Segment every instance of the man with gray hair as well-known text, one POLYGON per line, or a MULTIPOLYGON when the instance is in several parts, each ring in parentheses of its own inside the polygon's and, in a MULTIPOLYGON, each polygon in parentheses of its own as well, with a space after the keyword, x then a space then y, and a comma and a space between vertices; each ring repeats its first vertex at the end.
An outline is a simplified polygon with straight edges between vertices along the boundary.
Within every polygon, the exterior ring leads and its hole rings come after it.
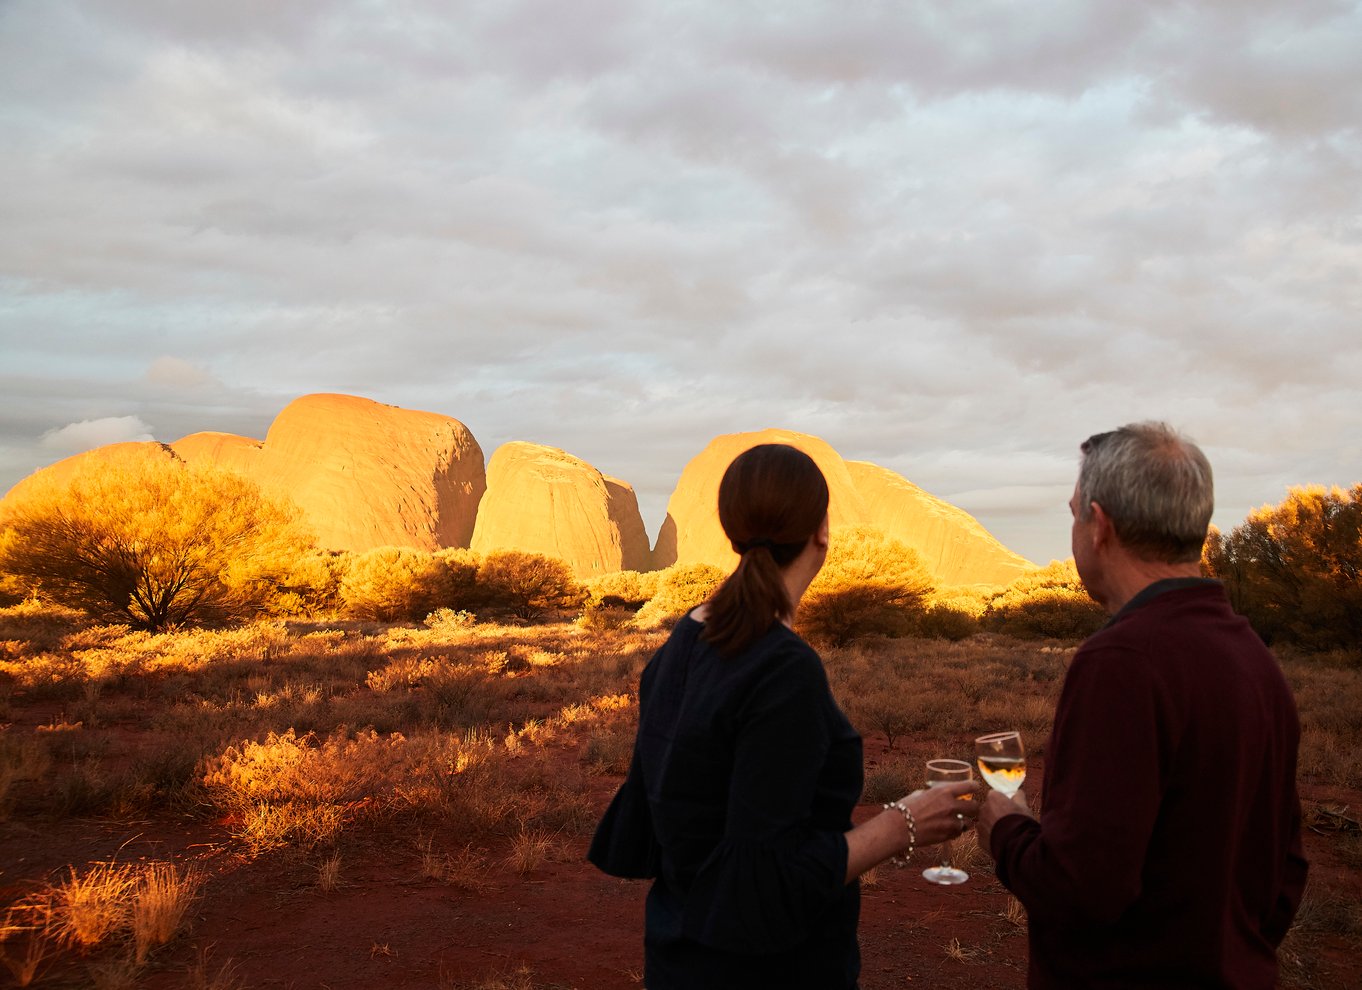
POLYGON ((1306 882, 1295 777, 1299 726, 1294 700, 1273 656, 1243 618, 1232 612, 1220 583, 1200 576, 1199 558, 1213 508, 1212 470, 1200 449, 1162 423, 1140 423, 1093 436, 1082 445, 1082 463, 1071 503, 1074 562, 1089 594, 1113 616, 1105 627, 1082 644, 1069 667, 1046 748, 1043 811, 1036 821, 1020 792, 1015 800, 991 791, 978 819, 980 844, 996 859, 997 875, 1027 909, 1030 947, 1029 987, 1198 987, 1273 988, 1277 979, 1276 951, 1293 918, 1306 882))

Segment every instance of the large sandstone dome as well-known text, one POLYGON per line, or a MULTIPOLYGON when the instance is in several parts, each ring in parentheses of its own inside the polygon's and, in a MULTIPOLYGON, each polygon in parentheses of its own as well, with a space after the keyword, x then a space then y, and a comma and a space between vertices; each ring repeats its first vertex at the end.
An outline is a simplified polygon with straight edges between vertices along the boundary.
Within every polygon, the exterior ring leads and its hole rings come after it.
POLYGON ((499 549, 513 549, 559 557, 566 560, 580 579, 623 569, 647 570, 652 557, 634 492, 626 483, 607 477, 585 461, 556 448, 516 441, 498 447, 487 466, 487 490, 479 509, 471 545, 480 554, 499 549))
POLYGON ((1029 562, 1004 547, 969 514, 933 496, 888 469, 862 462, 846 462, 831 446, 817 437, 785 430, 771 429, 717 437, 685 467, 670 499, 654 552, 654 566, 664 567, 674 563, 708 563, 730 571, 737 559, 717 519, 718 486, 724 472, 738 454, 761 443, 785 443, 804 451, 816 462, 828 482, 830 526, 871 525, 916 550, 939 585, 1003 584, 1034 567, 1029 562))
POLYGON ((670 498, 653 556, 655 567, 662 568, 674 563, 710 563, 726 571, 736 566, 737 558, 719 522, 717 511, 719 483, 729 464, 741 453, 759 444, 776 443, 794 446, 809 455, 822 471, 829 487, 829 517, 831 527, 860 524, 867 518, 864 503, 841 456, 823 440, 809 435, 778 429, 718 436, 686 465, 670 498))
POLYGON ((206 462, 244 474, 268 493, 290 497, 298 506, 324 548, 363 551, 390 544, 427 550, 470 545, 478 506, 486 485, 482 450, 469 430, 459 421, 441 414, 408 410, 349 395, 316 394, 295 399, 275 418, 263 442, 221 433, 195 433, 171 445, 189 463, 206 462))
POLYGON ((868 523, 916 550, 940 585, 1004 584, 1035 568, 1033 564, 1005 547, 973 517, 963 510, 930 494, 893 471, 869 462, 849 461, 846 465, 865 503, 868 523))

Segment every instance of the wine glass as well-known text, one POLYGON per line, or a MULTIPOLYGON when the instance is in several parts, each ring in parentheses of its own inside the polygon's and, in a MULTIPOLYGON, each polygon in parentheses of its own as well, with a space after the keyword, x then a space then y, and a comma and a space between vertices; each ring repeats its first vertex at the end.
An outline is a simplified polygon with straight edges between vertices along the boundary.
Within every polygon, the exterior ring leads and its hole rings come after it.
MULTIPOLYGON (((954 782, 969 781, 974 779, 973 769, 968 762, 948 759, 935 759, 927 762, 927 787, 931 787, 954 782)), ((951 840, 942 843, 941 864, 924 870, 922 876, 930 882, 942 885, 951 885, 963 883, 969 878, 966 872, 950 865, 951 840)), ((971 799, 968 794, 961 799, 971 799)))
POLYGON ((1026 775, 1026 764, 1025 751, 1019 731, 1005 731, 982 736, 975 739, 977 764, 982 775, 990 787, 1011 799, 1021 787, 1026 775))

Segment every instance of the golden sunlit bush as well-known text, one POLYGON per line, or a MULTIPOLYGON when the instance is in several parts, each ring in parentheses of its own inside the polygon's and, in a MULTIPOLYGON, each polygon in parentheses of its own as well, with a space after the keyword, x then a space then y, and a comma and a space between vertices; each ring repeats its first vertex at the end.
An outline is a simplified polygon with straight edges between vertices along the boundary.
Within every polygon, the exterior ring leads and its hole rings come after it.
POLYGON ((1109 618, 1102 607, 1092 600, 1084 589, 1072 559, 1064 561, 1053 561, 1045 567, 1024 575, 991 597, 981 622, 985 628, 1019 638, 1053 638, 1077 640, 1085 638, 1102 627, 1109 618))
POLYGON ((378 621, 420 620, 437 608, 465 604, 456 602, 456 577, 444 558, 434 554, 403 547, 382 547, 360 554, 349 555, 339 589, 339 596, 345 614, 355 618, 378 621))
POLYGON ((558 558, 512 550, 490 552, 482 559, 477 572, 477 583, 481 600, 488 608, 503 610, 522 619, 534 619, 546 612, 575 608, 585 601, 585 591, 575 578, 566 562, 558 558))
POLYGON ((1233 606, 1269 641, 1293 642, 1317 650, 1355 646, 1362 641, 1362 483, 1349 490, 1312 486, 1291 488, 1286 499, 1276 506, 1263 506, 1251 512, 1245 522, 1226 535, 1213 530, 1203 552, 1203 568, 1224 583, 1233 606))
POLYGON ((340 587, 348 562, 348 555, 310 549, 291 562, 285 572, 280 575, 263 608, 268 614, 287 617, 308 617, 334 612, 340 605, 340 587))
POLYGON ((587 631, 598 632, 625 628, 633 623, 640 609, 657 594, 662 572, 618 571, 592 578, 585 583, 587 598, 578 622, 579 626, 587 631))
POLYGON ((91 467, 66 483, 48 482, 29 489, 21 500, 5 506, 0 545, 0 571, 18 578, 51 599, 102 620, 157 631, 193 620, 239 619, 263 608, 293 562, 303 556, 309 544, 299 524, 296 509, 265 497, 254 483, 229 472, 189 466, 168 458, 125 465, 91 467))
POLYGON ((652 629, 667 625, 708 599, 727 576, 723 571, 712 565, 701 563, 675 564, 657 573, 656 593, 638 612, 634 621, 639 628, 652 629))
POLYGON ((663 572, 655 571, 645 572, 622 570, 594 577, 585 582, 589 605, 607 602, 636 611, 656 595, 663 572))
POLYGON ((914 549, 872 527, 838 528, 832 532, 826 562, 801 601, 797 617, 799 631, 815 642, 841 645, 860 635, 904 635, 912 629, 932 588, 932 578, 914 549))

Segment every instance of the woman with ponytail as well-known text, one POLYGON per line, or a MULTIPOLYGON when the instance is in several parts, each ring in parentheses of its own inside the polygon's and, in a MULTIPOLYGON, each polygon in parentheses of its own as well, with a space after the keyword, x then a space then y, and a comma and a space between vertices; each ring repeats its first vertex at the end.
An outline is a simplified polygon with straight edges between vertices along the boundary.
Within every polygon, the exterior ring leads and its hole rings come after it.
POLYGON ((645 908, 645 984, 649 990, 717 990, 764 987, 854 990, 861 965, 856 937, 860 874, 881 862, 961 834, 977 803, 957 800, 973 785, 951 784, 909 794, 854 828, 850 817, 863 785, 861 739, 833 700, 819 655, 791 629, 799 600, 824 563, 828 547, 828 485, 811 457, 785 444, 752 447, 734 460, 720 482, 719 520, 741 560, 710 600, 682 619, 641 675, 639 728, 629 773, 596 831, 589 860, 611 875, 654 879, 645 908))

